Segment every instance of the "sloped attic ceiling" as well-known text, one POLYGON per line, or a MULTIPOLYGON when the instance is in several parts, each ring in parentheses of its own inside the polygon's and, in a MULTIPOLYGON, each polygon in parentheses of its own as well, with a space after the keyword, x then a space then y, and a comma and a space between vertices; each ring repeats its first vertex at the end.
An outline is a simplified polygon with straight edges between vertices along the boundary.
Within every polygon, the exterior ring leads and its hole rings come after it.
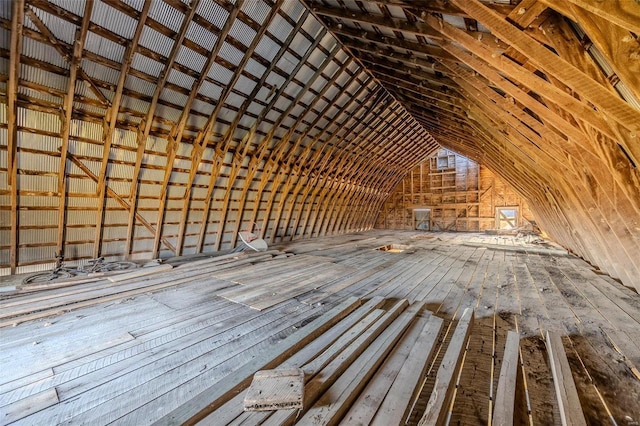
POLYGON ((492 168, 528 200, 542 227, 559 242, 629 285, 639 286, 640 195, 638 190, 640 65, 638 40, 640 7, 636 1, 557 0, 523 0, 515 4, 471 0, 375 1, 213 0, 22 0, 0 2, 0 90, 5 93, 0 109, 2 155, 0 163, 1 266, 14 273, 44 262, 63 249, 67 257, 118 256, 145 257, 178 255, 234 247, 239 230, 255 226, 271 241, 372 228, 381 203, 403 175, 442 144, 492 168))
POLYGON ((489 166, 528 200, 542 227, 566 247, 632 286, 639 288, 640 189, 637 166, 640 160, 640 42, 640 4, 634 1, 540 0, 481 2, 477 0, 390 1, 304 0, 329 29, 441 144, 489 166))

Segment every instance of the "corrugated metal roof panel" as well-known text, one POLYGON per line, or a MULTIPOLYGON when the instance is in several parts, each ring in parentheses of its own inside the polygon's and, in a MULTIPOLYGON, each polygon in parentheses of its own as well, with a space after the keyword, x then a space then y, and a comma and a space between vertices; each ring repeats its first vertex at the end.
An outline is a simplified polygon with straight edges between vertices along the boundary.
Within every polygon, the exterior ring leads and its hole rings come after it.
POLYGON ((239 65, 244 55, 236 48, 232 46, 225 41, 220 51, 219 56, 220 57, 230 62, 235 65, 239 65))
POLYGON ((197 9, 197 13, 208 21, 215 25, 218 28, 222 28, 228 17, 229 13, 221 6, 212 0, 201 0, 199 4, 197 9))
MULTIPOLYGON (((187 126, 192 126, 196 127, 200 129, 203 129, 206 124, 207 118, 207 117, 198 116, 191 114, 188 119, 187 122, 187 126)), ((192 132, 185 132, 187 134, 192 132)))
POLYGON ((297 21, 303 14, 305 10, 304 6, 301 2, 297 1, 285 1, 281 8, 285 13, 295 21, 297 21))
POLYGON ((216 63, 211 68, 207 76, 222 84, 225 85, 229 83, 233 77, 233 72, 226 68, 216 63))
MULTIPOLYGON (((44 113, 39 111, 27 110, 23 108, 18 108, 17 115, 17 122, 19 126, 22 126, 45 131, 59 133, 61 129, 60 119, 56 115, 44 113)), ((23 138, 28 135, 23 134, 23 138)))
POLYGON ((82 59, 82 67, 85 72, 90 76, 95 78, 115 85, 118 81, 119 75, 119 71, 93 62, 86 59, 82 59))
POLYGON ((163 1, 159 0, 153 0, 149 12, 149 17, 161 23, 174 31, 178 32, 185 17, 182 13, 163 1))
MULTIPOLYGON (((152 59, 138 53, 133 55, 133 59, 131 62, 131 68, 142 72, 151 76, 158 77, 162 71, 164 69, 165 65, 152 59)), ((128 75, 127 80, 134 78, 138 78, 128 75)), ((148 84, 152 84, 150 83, 146 82, 148 84)), ((150 92, 153 93, 153 90, 150 92)))
POLYGON ((0 4, 0 17, 5 18, 10 20, 12 16, 12 10, 14 2, 8 1, 1 1, 0 4))
POLYGON ((236 20, 232 26, 229 35, 242 43, 247 47, 251 44, 257 33, 250 27, 240 20, 236 20))
POLYGON ((67 188, 69 193, 74 193, 91 194, 96 192, 97 188, 97 184, 93 180, 89 179, 67 178, 67 188))
MULTIPOLYGON (((74 119, 71 121, 70 130, 70 137, 80 137, 90 139, 96 141, 102 141, 102 135, 103 129, 101 125, 97 123, 93 123, 74 119)), ((102 147, 97 145, 80 142, 76 142, 78 146, 86 146, 87 149, 94 153, 96 157, 102 157, 102 147)), ((85 151, 83 152, 75 152, 79 154, 86 154, 90 151, 85 151)))
MULTIPOLYGON (((175 69, 172 69, 169 74, 167 80, 169 82, 177 85, 186 89, 190 89, 195 81, 193 77, 187 75, 175 69)), ((179 105, 184 105, 183 103, 179 105)), ((186 103, 186 96, 185 101, 186 103)))
POLYGON ((142 32, 139 42, 140 45, 145 47, 166 57, 170 56, 171 50, 174 44, 174 41, 168 37, 149 27, 145 26, 142 32))
POLYGON ((187 38, 193 41, 199 45, 210 51, 212 50, 214 46, 217 39, 217 36, 205 29, 201 26, 192 21, 189 26, 187 33, 187 38))
POLYGON ((261 56, 269 61, 273 60, 280 48, 278 44, 269 37, 263 37, 257 45, 255 51, 255 53, 261 56))
POLYGON ((314 38, 318 36, 319 33, 323 30, 323 26, 319 23, 317 19, 311 15, 305 20, 302 29, 305 31, 314 38))
POLYGON ((209 97, 213 99, 218 99, 222 92, 222 88, 207 81, 204 81, 201 86, 199 92, 201 94, 205 96, 209 97))
POLYGON ((271 8, 262 0, 255 0, 253 1, 245 2, 242 7, 242 10, 250 17, 259 24, 263 23, 271 8))
POLYGON ((284 18, 279 15, 276 15, 269 25, 268 30, 271 34, 277 38, 282 42, 285 40, 293 28, 284 18))
POLYGON ((211 104, 201 101, 195 98, 192 104, 192 109, 193 109, 207 115, 211 114, 214 110, 215 106, 211 104))
POLYGON ((286 52, 278 62, 277 66, 288 74, 292 73, 298 64, 298 60, 294 56, 288 52, 286 52))
POLYGON ((245 98, 235 94, 234 93, 230 93, 225 102, 225 104, 237 107, 238 108, 241 106, 245 99, 245 98))
POLYGON ((266 70, 266 68, 262 65, 253 59, 249 59, 245 67, 245 71, 246 71, 254 76, 259 77, 261 77, 266 70))
POLYGON ((88 51, 98 54, 98 55, 116 62, 121 63, 125 52, 125 46, 115 43, 112 41, 104 38, 89 31, 86 38, 84 48, 88 51))
POLYGON ((68 69, 68 64, 53 47, 27 37, 24 37, 22 45, 22 54, 28 57, 41 60, 41 61, 52 64, 65 69, 68 69))
POLYGON ((200 73, 206 62, 206 58, 192 50, 184 46, 181 46, 175 61, 186 66, 191 69, 200 73))
POLYGON ((186 104, 188 96, 166 88, 161 91, 160 99, 170 102, 178 106, 182 106, 186 104))
POLYGON ((253 81, 244 76, 241 75, 238 80, 234 88, 248 96, 256 86, 256 82, 253 81))
MULTIPOLYGON (((156 115, 165 119, 176 122, 179 120, 181 112, 175 109, 170 107, 158 104, 156 111, 156 115)), ((162 126, 165 127, 167 126, 162 126)))
POLYGON ((81 17, 84 13, 85 5, 85 0, 48 0, 52 3, 81 17))
MULTIPOLYGON (((135 32, 137 21, 125 14, 113 8, 98 0, 94 2, 91 18, 91 21, 123 37, 130 39, 132 38, 135 32)), ((159 3, 155 1, 151 3, 159 3)))
POLYGON ((145 101, 134 98, 123 96, 121 100, 121 108, 128 108, 142 113, 146 113, 149 107, 149 103, 145 101))
POLYGON ((151 97, 154 93, 156 85, 150 82, 141 79, 131 75, 128 75, 125 81, 125 88, 133 90, 139 93, 144 94, 151 97))

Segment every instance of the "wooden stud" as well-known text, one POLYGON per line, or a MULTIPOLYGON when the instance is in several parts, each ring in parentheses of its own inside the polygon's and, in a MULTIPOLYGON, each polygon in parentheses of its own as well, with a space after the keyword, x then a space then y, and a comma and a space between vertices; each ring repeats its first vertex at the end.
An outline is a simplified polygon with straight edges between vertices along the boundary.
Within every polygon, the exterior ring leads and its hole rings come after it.
POLYGON ((11 40, 11 48, 10 52, 6 101, 7 105, 7 131, 8 135, 7 146, 8 157, 7 166, 7 182, 11 187, 11 225, 9 262, 11 274, 15 274, 18 262, 18 242, 19 238, 18 205, 18 196, 19 184, 17 171, 18 137, 18 126, 17 119, 18 109, 17 102, 20 73, 20 58, 22 51, 22 31, 24 18, 25 4, 24 0, 19 0, 12 3, 11 40))

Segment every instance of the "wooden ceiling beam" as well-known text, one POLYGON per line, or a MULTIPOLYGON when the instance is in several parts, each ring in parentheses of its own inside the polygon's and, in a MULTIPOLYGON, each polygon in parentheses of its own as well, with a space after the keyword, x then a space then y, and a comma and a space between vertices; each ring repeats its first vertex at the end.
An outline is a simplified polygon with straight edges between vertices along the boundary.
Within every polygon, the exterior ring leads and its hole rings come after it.
MULTIPOLYGON (((308 2, 309 6, 313 12, 321 16, 346 20, 353 22, 363 23, 389 29, 408 33, 419 36, 423 36, 433 40, 440 40, 444 37, 428 25, 421 21, 411 22, 397 18, 392 18, 370 14, 360 14, 344 9, 322 5, 316 2, 308 2)), ((501 41, 496 37, 490 34, 481 32, 461 30, 471 37, 482 40, 489 48, 501 50, 504 50, 510 46, 501 41)))
POLYGON ((601 1, 593 0, 539 0, 543 3, 552 8, 558 10, 561 14, 570 4, 581 8, 596 16, 601 17, 616 25, 635 33, 636 35, 640 35, 640 9, 637 4, 632 1, 618 0, 601 1))
MULTIPOLYGON (((561 58, 515 27, 477 0, 450 0, 457 6, 464 10, 492 31, 493 34, 508 42, 513 48, 528 56, 530 61, 542 71, 558 79, 596 106, 625 128, 632 132, 632 136, 637 142, 640 138, 640 112, 593 80, 581 70, 561 58)), ((630 144, 625 143, 625 147, 635 160, 637 165, 640 161, 640 143, 630 144)))

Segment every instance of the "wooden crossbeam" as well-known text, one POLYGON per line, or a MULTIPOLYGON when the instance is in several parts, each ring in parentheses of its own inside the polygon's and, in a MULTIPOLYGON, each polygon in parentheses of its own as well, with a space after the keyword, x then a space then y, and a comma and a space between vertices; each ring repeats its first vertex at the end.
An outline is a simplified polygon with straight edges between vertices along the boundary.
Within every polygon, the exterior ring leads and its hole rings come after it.
MULTIPOLYGON (((141 215, 135 211, 135 208, 109 187, 106 187, 106 194, 114 199, 126 210, 132 213, 137 220, 148 230, 154 235, 156 231, 155 228, 141 215)), ((71 153, 67 153, 67 158, 79 168, 92 180, 97 183, 99 179, 93 172, 71 153)), ((173 245, 164 237, 160 240, 164 243, 166 247, 175 252, 173 245)))
POLYGON ((604 2, 593 0, 568 0, 564 1, 554 0, 538 0, 550 7, 556 9, 562 13, 563 8, 566 7, 566 3, 570 3, 583 9, 596 16, 602 17, 616 25, 640 35, 640 10, 637 5, 630 1, 620 0, 613 0, 604 2))
MULTIPOLYGON (((539 69, 566 84, 621 125, 632 132, 634 138, 638 139, 640 132, 640 112, 593 80, 581 70, 556 55, 517 28, 507 22, 499 15, 484 6, 477 0, 450 0, 458 7, 464 10, 492 31, 493 34, 508 42, 515 49, 528 57, 530 62, 536 65, 539 69)), ((625 143, 625 147, 636 162, 640 162, 640 148, 638 143, 630 145, 625 143)))

